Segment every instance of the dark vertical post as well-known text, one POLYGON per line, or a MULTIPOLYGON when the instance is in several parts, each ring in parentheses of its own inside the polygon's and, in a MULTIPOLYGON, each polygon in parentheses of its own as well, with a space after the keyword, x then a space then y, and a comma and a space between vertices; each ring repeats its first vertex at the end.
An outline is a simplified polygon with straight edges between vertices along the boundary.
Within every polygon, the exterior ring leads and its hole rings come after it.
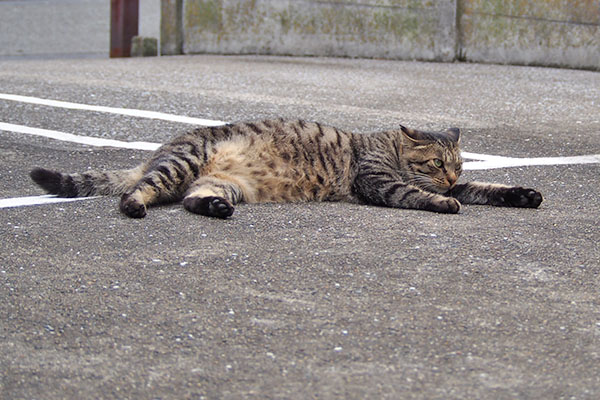
POLYGON ((111 0, 111 32, 110 57, 129 57, 131 53, 131 42, 133 37, 138 35, 139 11, 139 0, 111 0))

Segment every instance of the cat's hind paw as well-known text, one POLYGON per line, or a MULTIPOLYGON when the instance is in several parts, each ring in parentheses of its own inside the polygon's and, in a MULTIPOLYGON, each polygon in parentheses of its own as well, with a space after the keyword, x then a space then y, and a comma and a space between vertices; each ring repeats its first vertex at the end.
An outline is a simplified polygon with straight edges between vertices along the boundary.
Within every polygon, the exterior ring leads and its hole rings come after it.
POLYGON ((184 208, 190 212, 211 217, 224 218, 230 217, 234 211, 234 207, 224 198, 216 196, 209 196, 203 197, 192 196, 184 198, 183 203, 184 208))
POLYGON ((138 201, 134 198, 129 195, 125 194, 121 199, 120 205, 120 209, 122 213, 123 213, 129 217, 134 218, 142 218, 146 216, 146 206, 138 201))
POLYGON ((504 195, 504 198, 507 206, 512 207, 537 208, 539 207, 543 200, 541 193, 533 189, 524 188, 520 187, 513 187, 508 189, 504 195))

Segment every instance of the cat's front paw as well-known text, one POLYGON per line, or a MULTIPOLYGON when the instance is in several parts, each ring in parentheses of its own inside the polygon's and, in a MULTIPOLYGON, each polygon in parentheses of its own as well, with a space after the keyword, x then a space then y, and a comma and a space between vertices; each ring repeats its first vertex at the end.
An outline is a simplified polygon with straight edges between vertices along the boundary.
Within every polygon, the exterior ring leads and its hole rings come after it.
POLYGON ((504 194, 504 199, 507 206, 513 207, 536 208, 542 203, 543 199, 541 193, 533 189, 518 187, 512 187, 507 190, 504 194))
POLYGON ((213 196, 201 197, 191 196, 185 198, 183 202, 184 208, 191 212, 202 215, 220 218, 228 218, 233 214, 234 208, 227 200, 221 197, 213 196))
POLYGON ((452 197, 436 196, 431 202, 427 210, 442 213, 448 213, 455 214, 460 211, 461 205, 459 201, 452 197))
POLYGON ((142 218, 146 216, 146 207, 145 205, 129 195, 125 194, 121 199, 120 205, 120 209, 123 213, 129 217, 134 218, 142 218))

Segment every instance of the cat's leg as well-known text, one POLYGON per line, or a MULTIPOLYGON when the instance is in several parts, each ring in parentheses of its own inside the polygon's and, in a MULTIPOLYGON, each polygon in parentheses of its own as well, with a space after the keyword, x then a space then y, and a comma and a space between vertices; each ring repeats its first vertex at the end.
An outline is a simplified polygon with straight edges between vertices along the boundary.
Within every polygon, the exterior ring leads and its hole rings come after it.
POLYGON ((415 209, 443 213, 450 213, 454 214, 460 211, 461 203, 454 198, 426 191, 411 185, 407 185, 400 182, 391 186, 384 194, 386 200, 385 205, 402 208, 415 209))
POLYGON ((136 218, 141 218, 145 216, 147 207, 154 204, 175 201, 179 200, 195 178, 199 166, 183 156, 179 156, 169 154, 151 161, 145 170, 141 179, 128 191, 122 196, 120 204, 120 210, 129 217, 136 218))
POLYGON ((542 194, 533 189, 495 184, 476 182, 469 182, 462 184, 456 184, 447 194, 457 199, 462 203, 467 204, 478 204, 511 207, 537 208, 543 201, 542 194))
POLYGON ((126 215, 132 218, 142 218, 146 216, 147 212, 147 206, 157 202, 159 195, 159 189, 156 188, 151 178, 144 178, 135 186, 133 190, 122 195, 120 203, 120 210, 126 215))
POLYGON ((415 209, 444 213, 458 213, 460 209, 460 202, 454 198, 422 190, 416 186, 405 183, 398 179, 386 174, 367 174, 356 177, 354 189, 359 198, 367 203, 377 205, 400 208, 415 209))
POLYGON ((212 217, 225 218, 229 217, 234 213, 234 205, 243 200, 243 194, 240 185, 231 178, 226 176, 219 176, 212 175, 200 177, 192 184, 186 193, 183 202, 184 207, 189 211, 194 213, 212 217))
POLYGON ((178 196, 175 194, 179 191, 158 171, 153 171, 146 174, 131 190, 127 192, 121 197, 120 210, 129 217, 136 218, 144 218, 147 212, 147 207, 151 205, 175 200, 178 196))

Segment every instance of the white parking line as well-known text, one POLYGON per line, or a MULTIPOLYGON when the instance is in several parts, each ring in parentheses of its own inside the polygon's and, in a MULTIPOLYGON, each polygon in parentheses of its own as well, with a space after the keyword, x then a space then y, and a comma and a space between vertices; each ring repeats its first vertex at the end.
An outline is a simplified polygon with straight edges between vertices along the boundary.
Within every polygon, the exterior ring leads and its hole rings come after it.
POLYGON ((107 113, 136 117, 154 119, 191 124, 209 126, 217 126, 227 124, 221 121, 196 118, 143 110, 121 108, 98 106, 76 103, 38 98, 34 97, 0 93, 0 100, 6 100, 25 103, 41 105, 60 108, 107 113))
POLYGON ((530 166, 545 166, 564 165, 589 164, 600 163, 600 154, 563 157, 546 157, 524 158, 519 158, 499 156, 495 156, 465 152, 460 153, 466 159, 472 159, 478 161, 463 162, 463 170, 482 170, 502 168, 530 166))
POLYGON ((42 195, 40 196, 34 196, 11 198, 4 199, 0 199, 0 208, 7 208, 37 205, 58 203, 78 201, 83 200, 96 198, 99 196, 91 197, 69 198, 60 198, 53 195, 42 195))
POLYGON ((7 131, 45 137, 57 140, 94 146, 102 146, 144 150, 155 150, 161 145, 157 143, 143 142, 127 142, 115 140, 83 136, 71 134, 58 131, 35 128, 19 125, 11 124, 0 122, 0 131, 7 131))
MULTIPOLYGON (((226 124, 226 122, 181 116, 150 111, 87 105, 32 97, 0 93, 0 100, 5 100, 63 108, 126 115, 135 117, 156 119, 205 126, 218 126, 226 124)), ((481 170, 512 167, 600 163, 600 154, 565 157, 553 157, 519 158, 464 152, 462 153, 463 158, 477 161, 468 161, 463 164, 463 170, 481 170)), ((66 133, 62 132, 0 122, 0 131, 12 132, 40 136, 58 140, 94 146, 103 146, 152 151, 160 147, 161 143, 141 142, 127 142, 116 140, 90 137, 66 133)), ((48 195, 27 197, 0 199, 0 208, 4 208, 73 201, 90 198, 59 198, 48 195)))

